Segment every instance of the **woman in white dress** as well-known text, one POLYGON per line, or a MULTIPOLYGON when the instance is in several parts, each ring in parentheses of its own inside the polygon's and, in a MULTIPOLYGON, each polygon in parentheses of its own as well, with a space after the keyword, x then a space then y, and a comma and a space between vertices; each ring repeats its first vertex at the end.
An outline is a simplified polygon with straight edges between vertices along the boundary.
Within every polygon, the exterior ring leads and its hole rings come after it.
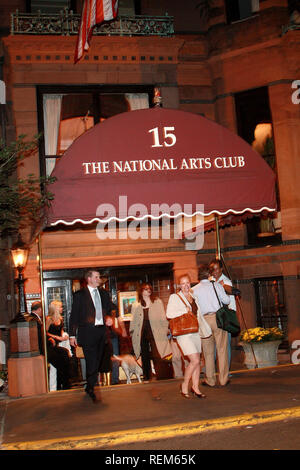
POLYGON ((206 396, 199 391, 200 373, 201 335, 206 337, 211 335, 210 328, 200 314, 196 299, 194 297, 191 290, 191 280, 188 274, 183 274, 178 280, 180 288, 179 292, 170 296, 167 307, 166 314, 167 318, 170 319, 180 316, 186 313, 190 310, 197 316, 199 324, 199 332, 178 336, 176 339, 181 350, 184 356, 187 356, 189 363, 185 370, 183 383, 181 385, 180 390, 181 396, 188 399, 191 398, 189 394, 189 383, 192 379, 192 386, 191 390, 194 395, 199 398, 205 398, 206 396))

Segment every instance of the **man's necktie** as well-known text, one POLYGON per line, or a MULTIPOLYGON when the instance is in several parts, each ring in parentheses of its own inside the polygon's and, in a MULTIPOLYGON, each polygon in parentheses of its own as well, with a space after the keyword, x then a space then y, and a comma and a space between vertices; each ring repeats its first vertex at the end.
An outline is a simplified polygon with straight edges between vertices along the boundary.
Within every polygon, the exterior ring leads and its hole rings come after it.
POLYGON ((99 292, 97 288, 95 288, 93 292, 94 297, 94 301, 96 312, 96 320, 98 324, 100 322, 103 323, 102 308, 101 302, 100 299, 99 292))

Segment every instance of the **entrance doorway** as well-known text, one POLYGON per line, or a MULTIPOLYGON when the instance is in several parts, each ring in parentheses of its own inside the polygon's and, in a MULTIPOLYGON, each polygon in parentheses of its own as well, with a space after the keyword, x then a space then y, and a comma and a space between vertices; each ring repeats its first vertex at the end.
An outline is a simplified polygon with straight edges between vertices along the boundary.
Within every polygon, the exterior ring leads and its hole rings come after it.
MULTIPOLYGON (((112 301, 119 310, 118 299, 118 292, 136 291, 139 285, 144 282, 148 282, 152 285, 154 293, 161 299, 166 307, 169 296, 174 291, 173 270, 172 262, 167 264, 120 266, 94 268, 99 270, 105 281, 104 287, 110 292, 112 301)), ((44 278, 45 310, 47 316, 49 304, 53 300, 58 300, 62 301, 63 305, 64 327, 67 332, 69 329, 69 318, 72 306, 72 293, 80 288, 84 281, 84 276, 86 269, 72 269, 68 270, 61 270, 45 271, 43 274, 44 278)))

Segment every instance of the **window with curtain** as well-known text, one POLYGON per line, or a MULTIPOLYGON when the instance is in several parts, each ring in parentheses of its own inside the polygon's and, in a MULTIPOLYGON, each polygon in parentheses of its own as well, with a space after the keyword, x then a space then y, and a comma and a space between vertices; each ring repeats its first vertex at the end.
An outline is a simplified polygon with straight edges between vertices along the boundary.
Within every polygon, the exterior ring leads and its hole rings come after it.
POLYGON ((75 87, 40 87, 38 91, 39 101, 39 129, 44 137, 40 147, 41 165, 41 174, 50 175, 59 159, 73 142, 81 135, 95 125, 117 114, 125 112, 148 108, 152 102, 153 92, 153 87, 141 87, 129 89, 117 87, 115 88, 100 89, 96 88, 91 89, 87 89, 75 87))
MULTIPOLYGON (((36 13, 39 11, 46 14, 56 14, 63 10, 67 8, 75 13, 81 13, 82 8, 83 0, 26 0, 26 11, 29 13, 36 13)), ((119 0, 119 15, 125 15, 132 16, 141 14, 141 0, 119 0)))
MULTIPOLYGON (((243 91, 235 94, 235 103, 238 134, 247 142, 251 145, 254 150, 260 154, 277 175, 276 155, 274 143, 273 128, 271 112, 267 87, 261 87, 255 89, 243 91)), ((281 242, 280 200, 279 195, 278 183, 276 181, 276 187, 278 210, 277 214, 263 214, 254 216, 246 221, 248 241, 248 245, 256 245, 275 244, 281 242)))
POLYGON ((49 14, 58 13, 65 8, 72 9, 73 9, 76 4, 77 3, 72 0, 50 0, 52 1, 46 0, 27 0, 27 10, 31 12, 32 13, 38 13, 36 12, 40 11, 43 13, 49 14))

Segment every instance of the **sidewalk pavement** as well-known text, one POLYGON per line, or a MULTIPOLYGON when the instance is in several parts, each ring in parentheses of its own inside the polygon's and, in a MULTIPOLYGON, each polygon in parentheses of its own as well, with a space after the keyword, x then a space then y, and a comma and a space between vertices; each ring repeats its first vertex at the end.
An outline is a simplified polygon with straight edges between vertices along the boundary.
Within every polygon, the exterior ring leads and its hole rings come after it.
POLYGON ((38 396, 23 398, 0 397, 0 450, 117 449, 124 444, 138 442, 141 450, 147 448, 147 441, 192 433, 197 433, 248 425, 254 422, 278 421, 286 417, 300 417, 300 365, 283 364, 275 367, 251 370, 245 369, 233 371, 229 386, 212 388, 201 386, 202 391, 208 396, 205 400, 194 399, 186 400, 179 395, 180 379, 161 380, 145 384, 138 383, 101 387, 101 403, 94 404, 82 388, 53 392, 38 396))

